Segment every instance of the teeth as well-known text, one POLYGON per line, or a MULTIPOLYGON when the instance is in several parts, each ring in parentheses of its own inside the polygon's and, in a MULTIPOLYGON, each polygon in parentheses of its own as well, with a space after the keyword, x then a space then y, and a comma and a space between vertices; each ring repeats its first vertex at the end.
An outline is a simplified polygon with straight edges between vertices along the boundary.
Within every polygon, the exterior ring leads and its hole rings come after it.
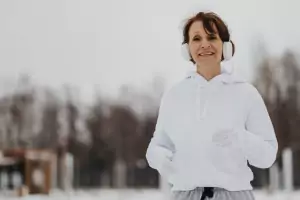
POLYGON ((211 52, 209 53, 201 53, 200 56, 207 55, 212 55, 214 53, 211 52))

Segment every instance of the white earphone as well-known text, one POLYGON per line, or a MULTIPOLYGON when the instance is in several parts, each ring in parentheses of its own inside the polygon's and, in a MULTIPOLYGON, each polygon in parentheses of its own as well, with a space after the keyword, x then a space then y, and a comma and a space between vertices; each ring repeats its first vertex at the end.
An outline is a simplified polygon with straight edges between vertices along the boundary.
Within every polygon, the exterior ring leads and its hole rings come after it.
MULTIPOLYGON (((228 42, 223 42, 223 55, 224 61, 226 61, 230 60, 233 56, 233 46, 231 42, 230 41, 228 42)), ((188 45, 187 43, 186 43, 182 45, 181 50, 182 56, 188 61, 192 60, 191 59, 191 57, 188 45)))

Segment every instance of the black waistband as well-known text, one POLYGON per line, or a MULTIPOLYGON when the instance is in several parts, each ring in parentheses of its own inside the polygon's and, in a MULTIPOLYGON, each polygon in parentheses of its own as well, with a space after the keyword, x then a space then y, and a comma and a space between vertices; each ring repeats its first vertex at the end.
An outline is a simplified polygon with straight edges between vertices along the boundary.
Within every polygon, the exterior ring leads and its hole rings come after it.
POLYGON ((204 191, 203 189, 202 195, 200 200, 205 200, 206 197, 212 198, 214 194, 214 188, 212 187, 204 187, 204 191))

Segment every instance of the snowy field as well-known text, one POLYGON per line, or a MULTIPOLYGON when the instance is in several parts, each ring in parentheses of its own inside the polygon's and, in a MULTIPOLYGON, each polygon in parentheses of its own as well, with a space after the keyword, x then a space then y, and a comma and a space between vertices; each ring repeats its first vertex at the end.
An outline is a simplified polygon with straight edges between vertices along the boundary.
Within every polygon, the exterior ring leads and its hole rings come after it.
MULTIPOLYGON (((114 190, 104 189, 102 190, 90 190, 78 191, 66 193, 58 192, 54 192, 49 196, 43 196, 39 195, 22 197, 14 197, 8 194, 0 193, 0 200, 13 200, 18 199, 18 200, 22 199, 27 200, 25 199, 32 200, 168 200, 168 195, 157 190, 142 189, 140 190, 114 190)), ((294 193, 288 194, 283 192, 279 192, 272 195, 267 194, 265 191, 255 191, 256 200, 300 200, 300 191, 292 192, 294 193)))

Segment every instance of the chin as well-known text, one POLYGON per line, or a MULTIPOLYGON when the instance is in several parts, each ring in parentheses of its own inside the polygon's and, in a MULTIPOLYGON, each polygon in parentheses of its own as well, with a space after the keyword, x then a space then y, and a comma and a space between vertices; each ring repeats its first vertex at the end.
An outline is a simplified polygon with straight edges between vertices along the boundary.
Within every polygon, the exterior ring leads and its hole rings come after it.
POLYGON ((218 60, 214 59, 204 59, 206 60, 200 59, 202 60, 198 60, 196 63, 201 66, 202 65, 207 65, 207 66, 211 65, 215 65, 220 63, 218 60))

